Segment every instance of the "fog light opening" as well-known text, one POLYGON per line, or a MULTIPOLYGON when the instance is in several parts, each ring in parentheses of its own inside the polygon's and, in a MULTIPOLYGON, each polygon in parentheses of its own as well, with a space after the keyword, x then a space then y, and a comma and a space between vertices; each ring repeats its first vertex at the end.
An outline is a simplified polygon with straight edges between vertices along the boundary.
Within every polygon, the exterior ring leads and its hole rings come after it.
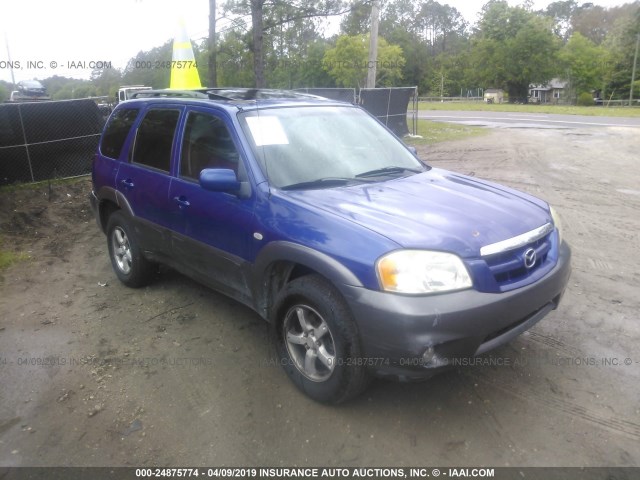
POLYGON ((422 356, 423 365, 427 366, 432 364, 435 360, 436 354, 434 349, 433 346, 429 346, 424 352, 422 356))

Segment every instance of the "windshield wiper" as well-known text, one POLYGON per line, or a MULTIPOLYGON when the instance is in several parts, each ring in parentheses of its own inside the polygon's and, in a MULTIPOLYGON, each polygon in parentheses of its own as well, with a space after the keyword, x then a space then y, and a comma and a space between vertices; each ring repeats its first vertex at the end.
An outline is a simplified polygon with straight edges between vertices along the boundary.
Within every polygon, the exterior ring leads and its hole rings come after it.
POLYGON ((313 189, 328 188, 348 185, 356 183, 367 183, 371 181, 358 178, 350 177, 351 178, 333 177, 327 177, 310 181, 302 182, 285 186, 280 189, 285 190, 290 190, 313 189))
POLYGON ((396 166, 390 166, 382 168, 376 169, 358 174, 356 176, 357 178, 361 178, 382 176, 391 175, 402 174, 406 172, 417 173, 422 173, 424 170, 413 168, 402 167, 396 166))

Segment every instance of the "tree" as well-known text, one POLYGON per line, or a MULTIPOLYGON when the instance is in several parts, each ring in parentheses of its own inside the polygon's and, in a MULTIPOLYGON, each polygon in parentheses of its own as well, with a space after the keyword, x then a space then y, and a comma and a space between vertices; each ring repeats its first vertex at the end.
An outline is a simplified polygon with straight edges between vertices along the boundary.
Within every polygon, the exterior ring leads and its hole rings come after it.
POLYGON ((463 54, 454 56, 446 53, 442 53, 434 58, 429 69, 431 73, 428 79, 428 83, 425 82, 421 88, 421 91, 428 92, 429 96, 451 96, 458 95, 468 85, 464 77, 464 71, 463 64, 465 58, 463 54))
MULTIPOLYGON (((432 52, 427 43, 416 34, 401 28, 397 28, 390 31, 384 31, 381 36, 393 45, 397 45, 401 48, 405 62, 402 68, 402 80, 405 85, 415 85, 419 87, 419 91, 424 92, 427 90, 426 83, 428 75, 431 70, 434 59, 432 52)), ((450 54, 449 58, 454 58, 450 54)))
POLYGON ((8 100, 8 99, 10 95, 9 91, 5 85, 3 84, 5 82, 0 83, 0 102, 4 102, 4 101, 8 100))
POLYGON ((256 88, 263 88, 267 86, 265 71, 266 54, 265 43, 265 38, 274 35, 278 27, 291 24, 300 20, 339 15, 348 11, 353 7, 343 5, 342 0, 300 0, 296 2, 287 2, 283 0, 228 0, 225 6, 225 11, 234 15, 251 16, 251 42, 249 48, 253 55, 253 66, 256 88))
POLYGON ((170 68, 156 68, 156 65, 160 65, 170 63, 172 56, 172 41, 169 40, 161 46, 156 47, 148 51, 141 51, 133 58, 128 63, 123 72, 123 83, 129 85, 142 85, 151 86, 155 88, 168 88, 170 81, 170 68))
MULTIPOLYGON (((623 9, 624 14, 618 17, 608 33, 603 45, 608 53, 607 69, 603 83, 603 91, 611 92, 614 96, 628 99, 628 93, 631 86, 631 81, 637 36, 640 32, 640 7, 636 5, 635 10, 619 7, 615 10, 623 9)), ((638 91, 634 85, 634 92, 638 91)), ((601 93, 604 99, 605 93, 601 93)))
POLYGON ((554 20, 554 33, 565 42, 569 39, 572 33, 572 27, 571 23, 574 15, 578 8, 578 3, 574 0, 560 0, 549 4, 545 10, 540 12, 538 12, 554 20))
POLYGON ((570 96, 575 99, 580 94, 585 92, 590 93, 601 88, 606 67, 606 62, 607 52, 603 47, 598 46, 578 32, 576 32, 571 37, 559 54, 559 59, 563 68, 564 72, 561 76, 569 82, 570 92, 570 96))
POLYGON ((251 87, 255 85, 255 80, 252 67, 253 59, 251 54, 246 47, 250 33, 240 33, 235 30, 229 30, 221 39, 218 43, 218 48, 217 61, 220 68, 217 69, 218 85, 223 86, 251 87))
POLYGON ((446 4, 443 5, 433 0, 428 0, 422 4, 418 18, 418 22, 423 32, 424 38, 431 44, 433 49, 440 52, 446 51, 449 41, 464 36, 467 27, 467 23, 462 15, 457 9, 446 4))
POLYGON ((506 1, 492 1, 483 7, 483 16, 479 23, 479 29, 474 36, 470 61, 470 73, 469 77, 486 88, 493 87, 505 88, 508 92, 510 101, 527 101, 529 85, 547 83, 557 72, 556 58, 559 47, 559 41, 552 32, 551 21, 519 7, 510 7, 506 1))
POLYGON ((444 75, 452 80, 449 86, 450 91, 459 91, 458 79, 461 78, 461 73, 452 70, 460 53, 466 49, 468 42, 467 24, 460 13, 454 8, 431 0, 421 3, 409 0, 396 0, 385 3, 382 11, 379 34, 390 43, 402 47, 405 64, 402 71, 402 77, 406 85, 417 85, 421 92, 431 91, 432 77, 444 75), (437 60, 440 55, 446 51, 447 60, 437 60), (436 76, 434 68, 440 70, 436 76))
POLYGON ((586 3, 577 9, 572 19, 572 28, 573 32, 578 32, 598 45, 605 39, 611 25, 611 19, 608 11, 603 7, 590 3, 586 3))
MULTIPOLYGON (((369 39, 367 34, 356 36, 340 36, 337 40, 335 47, 326 51, 324 57, 324 69, 335 79, 337 86, 363 88, 367 76, 369 39)), ((405 62, 401 48, 396 45, 390 45, 387 41, 380 37, 378 43, 377 84, 381 86, 391 86, 398 85, 402 78, 402 67, 405 62)))
POLYGON ((89 81, 85 80, 68 79, 69 81, 65 83, 62 87, 53 93, 50 91, 53 100, 77 99, 92 97, 97 96, 95 88, 89 81))
POLYGON ((354 36, 369 33, 371 6, 371 2, 367 0, 357 0, 352 6, 351 10, 342 18, 340 25, 340 32, 345 35, 354 36))
POLYGON ((101 69, 96 69, 92 71, 90 78, 93 85, 94 85, 97 96, 106 96, 113 97, 117 91, 122 82, 122 76, 120 70, 113 68, 105 68, 101 69))

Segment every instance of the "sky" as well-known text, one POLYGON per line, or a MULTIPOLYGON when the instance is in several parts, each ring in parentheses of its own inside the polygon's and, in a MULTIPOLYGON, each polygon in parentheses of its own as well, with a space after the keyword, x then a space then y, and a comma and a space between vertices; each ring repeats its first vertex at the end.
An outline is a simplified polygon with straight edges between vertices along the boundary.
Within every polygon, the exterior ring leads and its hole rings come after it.
MULTIPOLYGON (((93 66, 108 63, 115 68, 123 68, 138 52, 162 45, 166 41, 173 38, 179 27, 179 19, 183 17, 191 40, 197 40, 208 36, 208 0, 55 0, 33 0, 26 4, 22 2, 4 2, 0 9, 0 80, 11 82, 11 63, 15 80, 42 79, 55 75, 77 78, 89 78, 93 66)), ((469 0, 439 0, 458 9, 470 23, 474 23, 483 3, 469 0)), ((629 3, 622 0, 592 0, 594 4, 609 7, 629 3)), ((533 6, 534 10, 543 9, 551 2, 547 0, 535 0, 533 6)), ((510 5, 518 5, 522 0, 509 0, 510 5)), ((226 26, 223 20, 218 26, 218 31, 226 26)))

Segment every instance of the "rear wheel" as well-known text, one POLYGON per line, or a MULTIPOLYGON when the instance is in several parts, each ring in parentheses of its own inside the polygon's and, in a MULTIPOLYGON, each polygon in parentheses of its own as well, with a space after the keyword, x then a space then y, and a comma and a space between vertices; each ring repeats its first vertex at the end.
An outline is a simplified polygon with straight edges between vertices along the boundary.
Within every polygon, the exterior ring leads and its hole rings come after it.
POLYGON ((368 385, 368 375, 361 359, 361 352, 356 325, 346 304, 337 290, 321 276, 310 275, 293 280, 284 287, 277 300, 273 325, 277 355, 286 372, 299 389, 315 400, 323 403, 337 404, 358 396, 368 385))
POLYGON ((130 287, 138 288, 147 285, 151 280, 156 268, 155 264, 147 260, 143 255, 137 240, 135 233, 128 220, 120 211, 116 211, 109 218, 107 226, 107 234, 109 254, 114 271, 121 282, 130 287))

